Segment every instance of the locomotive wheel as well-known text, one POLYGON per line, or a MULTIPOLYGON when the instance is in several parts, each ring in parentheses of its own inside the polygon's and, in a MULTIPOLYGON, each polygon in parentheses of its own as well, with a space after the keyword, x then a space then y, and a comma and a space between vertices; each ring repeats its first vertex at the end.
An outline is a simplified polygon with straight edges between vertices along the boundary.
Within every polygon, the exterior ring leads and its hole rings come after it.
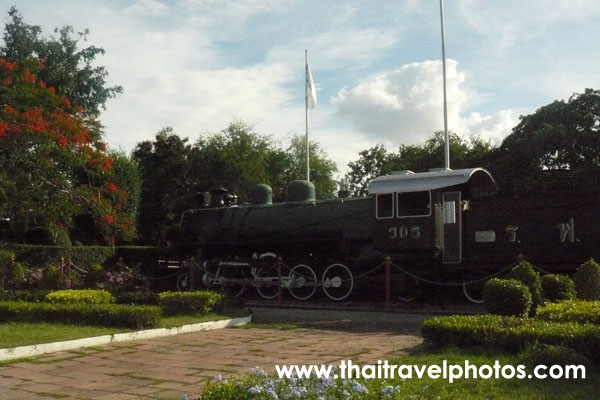
MULTIPOLYGON (((236 283, 232 284, 224 284, 223 289, 225 293, 228 297, 237 297, 241 296, 245 289, 246 285, 242 283, 236 283)), ((225 278, 234 279, 246 279, 244 271, 240 270, 236 270, 226 276, 225 278)))
POLYGON ((258 294, 265 299, 269 300, 277 297, 279 293, 279 289, 277 267, 274 265, 272 265, 267 267, 263 267, 258 270, 255 277, 259 282, 270 282, 266 284, 261 284, 259 283, 256 287, 258 294))
POLYGON ((330 299, 338 301, 343 300, 349 296, 353 288, 354 279, 352 273, 348 267, 340 263, 334 263, 327 267, 324 272, 322 279, 324 292, 330 299))
POLYGON ((289 288, 290 294, 295 298, 299 300, 306 300, 313 296, 316 290, 317 276, 312 268, 305 264, 298 264, 292 268, 289 275, 292 279, 289 288))
POLYGON ((189 283, 188 274, 184 272, 180 274, 177 278, 176 285, 178 291, 187 291, 189 287, 189 283))
POLYGON ((420 291, 420 285, 418 280, 406 274, 401 274, 394 284, 396 293, 398 298, 402 301, 407 302, 411 302, 418 298, 420 291))

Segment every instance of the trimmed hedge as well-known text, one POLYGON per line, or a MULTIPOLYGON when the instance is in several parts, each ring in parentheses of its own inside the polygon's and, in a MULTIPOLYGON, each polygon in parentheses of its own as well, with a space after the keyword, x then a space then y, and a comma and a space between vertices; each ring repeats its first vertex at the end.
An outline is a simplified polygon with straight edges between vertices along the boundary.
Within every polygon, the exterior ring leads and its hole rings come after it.
POLYGON ((600 300, 600 265, 591 258, 585 263, 580 265, 573 276, 573 279, 576 285, 577 295, 581 300, 600 300))
POLYGON ((526 261, 522 261, 507 274, 506 279, 514 279, 520 281, 528 288, 531 295, 532 304, 529 312, 531 316, 534 315, 538 306, 543 304, 542 294, 541 279, 539 273, 535 271, 532 265, 526 261))
POLYGON ((564 346, 575 350, 591 359, 600 359, 600 326, 589 324, 551 322, 528 318, 521 318, 510 316, 485 315, 434 317, 424 322, 421 332, 426 342, 439 346, 455 346, 462 347, 485 346, 504 349, 515 352, 537 343, 564 346))
POLYGON ((590 323, 600 325, 600 301, 564 301, 566 302, 551 303, 539 308, 537 316, 541 319, 548 321, 559 322, 575 322, 583 324, 590 323))
POLYGON ((542 291, 544 299, 553 302, 576 299, 576 293, 575 284, 572 279, 565 275, 555 274, 550 274, 542 276, 541 281, 542 291))
POLYGON ((527 287, 522 283, 514 279, 503 279, 493 278, 484 283, 483 296, 484 303, 488 311, 493 314, 521 316, 527 316, 532 305, 532 297, 527 287))
POLYGON ((104 304, 115 303, 116 301, 115 297, 110 292, 103 290, 93 290, 89 289, 73 290, 68 289, 66 290, 62 290, 51 292, 45 297, 45 301, 56 304, 60 303, 65 304, 83 303, 90 304, 104 304))
POLYGON ((54 322, 78 325, 94 325, 138 329, 156 327, 159 323, 162 315, 160 308, 153 306, 134 306, 110 304, 63 304, 16 302, 0 302, 0 321, 35 322, 54 322))
POLYGON ((45 301, 46 295, 50 293, 50 290, 0 290, 0 302, 7 301, 16 301, 37 302, 41 302, 45 301))
POLYGON ((165 315, 188 314, 204 314, 221 309, 224 303, 224 295, 220 293, 211 291, 194 291, 190 292, 163 292, 159 294, 159 305, 165 315))

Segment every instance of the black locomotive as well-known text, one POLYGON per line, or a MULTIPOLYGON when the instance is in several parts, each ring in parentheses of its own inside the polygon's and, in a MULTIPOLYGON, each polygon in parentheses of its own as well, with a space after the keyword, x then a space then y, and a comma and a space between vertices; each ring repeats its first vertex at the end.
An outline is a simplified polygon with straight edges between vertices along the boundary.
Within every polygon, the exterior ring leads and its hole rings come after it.
POLYGON ((266 299, 276 298, 282 286, 296 299, 305 300, 312 297, 320 287, 333 300, 345 300, 362 280, 381 279, 381 265, 387 256, 394 267, 393 282, 401 300, 412 300, 415 296, 414 290, 423 282, 446 285, 462 285, 466 296, 477 302, 469 288, 511 264, 520 256, 551 271, 571 271, 575 266, 598 253, 598 196, 515 197, 498 195, 498 187, 490 172, 481 168, 454 170, 443 169, 420 173, 404 171, 376 178, 369 184, 369 196, 356 198, 343 196, 329 200, 315 200, 314 186, 308 181, 294 181, 288 185, 286 202, 273 203, 271 189, 266 185, 257 185, 250 194, 250 204, 238 205, 236 197, 222 188, 203 194, 201 207, 184 211, 180 225, 178 250, 187 261, 188 272, 180 277, 180 285, 189 285, 193 275, 206 286, 222 286, 236 296, 252 285, 266 299))

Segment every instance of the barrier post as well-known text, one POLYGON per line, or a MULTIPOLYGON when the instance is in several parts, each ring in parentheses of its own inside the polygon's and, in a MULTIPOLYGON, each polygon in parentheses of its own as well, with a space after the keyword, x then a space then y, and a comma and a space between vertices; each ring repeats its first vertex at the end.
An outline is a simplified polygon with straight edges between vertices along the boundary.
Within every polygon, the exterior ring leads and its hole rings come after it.
POLYGON ((277 264, 278 284, 278 299, 277 301, 280 306, 282 303, 282 280, 281 273, 282 261, 282 257, 278 256, 277 260, 277 264))
POLYGON ((390 263, 391 259, 388 255, 385 258, 385 286, 386 284, 385 293, 385 309, 386 311, 390 309, 390 294, 391 286, 390 267, 390 263))
POLYGON ((189 287, 189 291, 193 291, 194 290, 195 272, 195 263, 194 259, 190 257, 191 260, 188 260, 189 266, 189 276, 190 282, 189 287))

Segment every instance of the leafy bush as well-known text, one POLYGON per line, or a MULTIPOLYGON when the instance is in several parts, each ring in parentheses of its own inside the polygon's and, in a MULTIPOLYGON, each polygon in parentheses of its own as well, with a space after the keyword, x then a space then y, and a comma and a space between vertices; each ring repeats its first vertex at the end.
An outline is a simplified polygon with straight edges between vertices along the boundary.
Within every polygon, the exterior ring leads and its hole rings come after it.
POLYGON ((600 325, 600 301, 564 301, 566 302, 555 303, 551 303, 539 308, 537 317, 546 321, 565 322, 590 323, 600 325))
POLYGON ((492 278, 484 284, 483 297, 485 305, 488 311, 493 314, 521 316, 527 316, 532 305, 532 297, 527 287, 522 283, 513 279, 504 279, 492 278))
POLYGON ((580 299, 587 300, 600 300, 600 265, 594 261, 591 257, 590 260, 579 266, 573 277, 577 291, 577 295, 580 299))
POLYGON ((534 315, 538 306, 543 303, 541 281, 539 273, 536 272, 531 264, 526 261, 522 261, 507 274, 506 279, 514 279, 519 281, 526 285, 531 295, 532 304, 530 311, 530 315, 534 315))
POLYGON ((221 308, 224 301, 224 297, 221 293, 209 291, 194 291, 192 292, 163 292, 159 294, 159 305, 162 309, 165 315, 188 314, 205 314, 221 308))
POLYGON ((19 285, 24 280, 25 276, 23 265, 16 262, 15 255, 12 251, 5 249, 0 249, 0 289, 12 287, 13 288, 19 285))
POLYGON ((114 293, 114 295, 118 304, 146 305, 159 305, 158 295, 157 293, 148 291, 119 291, 114 293))
POLYGON ((591 359, 598 359, 600 355, 600 326, 570 322, 551 322, 528 318, 520 318, 512 316, 486 315, 463 315, 459 316, 435 317, 424 322, 421 332, 426 342, 445 347, 450 346, 464 347, 485 346, 492 348, 500 348, 510 351, 516 352, 535 343, 566 346, 575 350, 591 359))
POLYGON ((525 348, 519 355, 520 362, 530 368, 534 368, 538 365, 589 365, 590 363, 589 359, 573 349, 564 346, 541 344, 537 343, 525 348))
POLYGON ((66 324, 85 325, 94 325, 140 329, 149 328, 157 326, 161 318, 161 311, 159 307, 149 306, 135 306, 111 304, 63 304, 16 302, 0 302, 0 320, 7 321, 30 322, 57 322, 66 324))
POLYGON ((541 279, 542 293, 544 299, 553 302, 575 299, 576 295, 575 283, 572 279, 565 275, 553 274, 543 275, 541 279))
POLYGON ((50 265, 43 271, 41 280, 39 284, 42 289, 53 290, 60 289, 64 288, 64 281, 59 269, 56 265, 50 265))
POLYGON ((0 290, 0 301, 16 301, 37 302, 41 302, 45 301, 46 295, 51 292, 48 290, 0 290))
POLYGON ((89 289, 75 290, 71 290, 61 290, 49 293, 45 298, 46 302, 55 303, 72 304, 76 303, 99 304, 104 304, 113 303, 117 300, 112 296, 110 292, 102 290, 93 290, 89 289))
POLYGON ((84 287, 92 289, 102 289, 106 287, 107 279, 107 275, 102 266, 98 264, 94 264, 88 271, 84 279, 84 287))

